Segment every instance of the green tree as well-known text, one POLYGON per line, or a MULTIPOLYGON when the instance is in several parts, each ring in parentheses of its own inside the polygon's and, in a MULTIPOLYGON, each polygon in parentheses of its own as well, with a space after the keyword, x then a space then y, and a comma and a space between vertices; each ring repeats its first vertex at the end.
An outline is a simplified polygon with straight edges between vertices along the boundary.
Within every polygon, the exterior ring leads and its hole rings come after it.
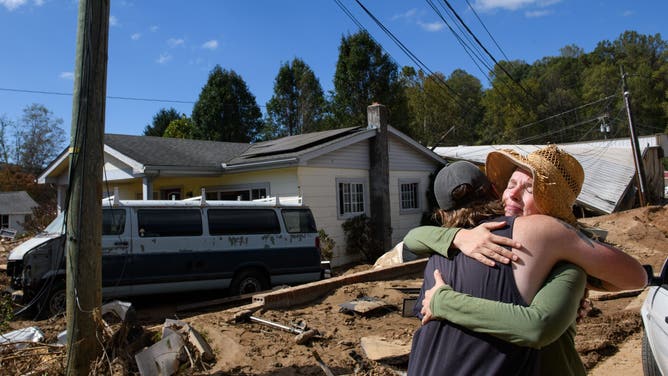
POLYGON ((152 124, 145 126, 144 132, 144 136, 151 136, 162 137, 165 131, 169 125, 172 121, 180 119, 181 115, 176 109, 172 108, 168 109, 163 108, 159 110, 153 118, 152 124))
POLYGON ((184 115, 180 118, 172 121, 169 125, 165 130, 163 137, 177 138, 188 139, 193 139, 194 125, 191 119, 184 115))
POLYGON ((405 131, 408 126, 406 98, 400 80, 397 66, 365 30, 346 37, 342 37, 334 80, 334 90, 331 106, 331 110, 338 127, 358 126, 367 125, 367 107, 375 102, 385 105, 389 111, 389 123, 396 128, 405 131))
POLYGON ((477 140, 476 130, 483 117, 483 109, 481 103, 482 93, 482 85, 478 79, 462 70, 455 70, 449 78, 438 72, 426 76, 422 70, 416 72, 412 69, 404 68, 401 75, 408 104, 410 129, 409 134, 425 146, 468 144, 475 144, 477 140))
POLYGON ((14 151, 15 157, 15 161, 26 171, 30 173, 37 174, 53 159, 61 152, 65 141, 65 133, 61 127, 63 120, 59 118, 53 118, 53 113, 41 104, 33 104, 24 108, 22 117, 16 132, 16 147, 14 151))
MULTIPOLYGON (((531 97, 505 75, 499 67, 495 66, 492 76, 492 87, 485 91, 481 102, 484 108, 484 116, 482 124, 477 131, 479 135, 481 144, 515 143, 519 138, 519 126, 538 120, 535 110, 536 106, 540 101, 531 97)), ((530 93, 535 92, 539 85, 537 79, 527 77, 531 69, 530 65, 523 61, 516 60, 509 62, 501 62, 514 79, 521 83, 522 87, 530 93)))
POLYGON ((267 110, 266 133, 273 136, 272 138, 311 132, 319 129, 319 124, 322 118, 325 107, 325 101, 322 87, 312 70, 300 59, 294 58, 291 63, 286 63, 281 66, 274 82, 274 94, 267 104, 267 110))
POLYGON ((250 93, 244 80, 236 72, 224 70, 218 64, 210 73, 207 83, 203 88, 197 101, 194 106, 192 114, 192 120, 194 124, 194 138, 206 140, 234 142, 249 142, 255 139, 262 126, 261 112, 254 95, 250 93))
POLYGON ((10 129, 14 128, 14 123, 3 114, 0 118, 0 163, 8 164, 11 153, 11 142, 9 132, 10 129))

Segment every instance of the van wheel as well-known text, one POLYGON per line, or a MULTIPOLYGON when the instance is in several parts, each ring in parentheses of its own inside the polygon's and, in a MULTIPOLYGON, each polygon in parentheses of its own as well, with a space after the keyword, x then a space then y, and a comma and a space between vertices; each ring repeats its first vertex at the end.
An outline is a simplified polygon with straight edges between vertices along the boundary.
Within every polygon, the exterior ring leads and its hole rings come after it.
POLYGON ((41 301, 38 308, 38 318, 48 318, 65 312, 66 308, 66 286, 64 281, 56 281, 51 285, 50 289, 46 295, 46 298, 41 301))
POLYGON ((255 269, 247 269, 239 272, 233 280, 230 286, 230 295, 242 295, 267 290, 269 287, 269 282, 266 274, 259 270, 255 269))

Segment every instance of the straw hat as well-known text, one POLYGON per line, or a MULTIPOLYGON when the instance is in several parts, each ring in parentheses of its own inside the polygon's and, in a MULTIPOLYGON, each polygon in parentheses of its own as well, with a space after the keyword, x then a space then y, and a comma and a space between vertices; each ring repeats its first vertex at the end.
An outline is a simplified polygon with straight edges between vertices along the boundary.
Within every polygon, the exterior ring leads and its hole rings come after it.
POLYGON ((576 219, 572 211, 572 207, 581 190, 584 178, 584 170, 578 161, 572 156, 553 145, 549 145, 529 154, 525 157, 513 150, 507 149, 490 152, 486 160, 486 173, 493 185, 500 193, 506 188, 509 178, 518 167, 531 172, 533 179, 533 191, 534 201, 539 211, 543 214, 552 216, 574 224, 576 219))

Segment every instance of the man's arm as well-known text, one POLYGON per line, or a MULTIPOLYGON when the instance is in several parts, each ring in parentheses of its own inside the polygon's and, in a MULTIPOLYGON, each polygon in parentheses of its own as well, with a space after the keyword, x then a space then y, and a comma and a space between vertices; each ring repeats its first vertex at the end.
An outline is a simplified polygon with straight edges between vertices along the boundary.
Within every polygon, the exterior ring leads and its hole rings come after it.
POLYGON ((559 338, 575 320, 586 283, 586 276, 580 268, 572 264, 560 263, 553 269, 529 307, 478 298, 454 291, 447 285, 438 287, 431 298, 430 307, 432 318, 444 319, 477 332, 489 334, 501 339, 518 345, 539 348, 543 347, 559 338))

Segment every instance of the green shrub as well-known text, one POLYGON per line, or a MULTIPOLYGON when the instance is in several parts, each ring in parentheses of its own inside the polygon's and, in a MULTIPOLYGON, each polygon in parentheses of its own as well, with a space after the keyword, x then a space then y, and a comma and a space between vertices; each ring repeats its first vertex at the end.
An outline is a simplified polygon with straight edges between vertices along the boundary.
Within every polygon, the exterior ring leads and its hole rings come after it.
POLYGON ((333 255, 333 250, 335 246, 335 242, 323 229, 319 229, 318 234, 320 240, 321 256, 322 260, 331 260, 333 255))
POLYGON ((363 214, 352 218, 345 221, 342 225, 344 231, 346 242, 346 251, 349 255, 358 253, 362 255, 363 259, 367 262, 374 262, 379 256, 383 254, 382 244, 380 239, 376 239, 373 232, 372 219, 363 214))
POLYGON ((14 318, 13 314, 14 310, 13 304, 11 298, 8 294, 0 295, 0 332, 5 332, 9 327, 9 322, 14 318))

